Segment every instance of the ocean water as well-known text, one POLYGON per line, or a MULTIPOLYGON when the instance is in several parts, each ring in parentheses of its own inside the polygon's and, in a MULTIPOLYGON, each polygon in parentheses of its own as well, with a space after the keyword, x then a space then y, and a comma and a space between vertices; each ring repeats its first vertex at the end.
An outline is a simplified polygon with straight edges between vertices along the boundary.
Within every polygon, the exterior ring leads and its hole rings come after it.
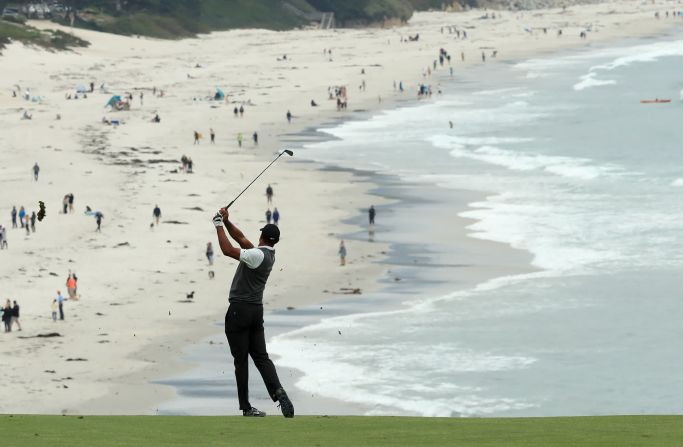
MULTIPOLYGON (((536 272, 502 277, 469 288, 401 296, 398 308, 326 318, 300 329, 276 335, 269 343, 269 350, 280 357, 277 364, 304 372, 295 385, 305 393, 344 400, 370 407, 369 414, 416 414, 428 416, 524 416, 683 413, 683 293, 683 33, 655 39, 627 41, 613 47, 596 47, 539 59, 481 67, 458 73, 453 81, 442 80, 443 94, 422 102, 321 130, 335 139, 306 145, 301 156, 329 164, 395 175, 405 183, 439 188, 439 207, 449 209, 449 191, 467 190, 484 192, 486 199, 472 204, 460 215, 474 219, 468 229, 471 237, 505 243, 531 253, 536 272), (672 99, 669 104, 640 104, 641 99, 672 99)), ((415 244, 436 244, 424 227, 415 224, 401 231, 415 244)))

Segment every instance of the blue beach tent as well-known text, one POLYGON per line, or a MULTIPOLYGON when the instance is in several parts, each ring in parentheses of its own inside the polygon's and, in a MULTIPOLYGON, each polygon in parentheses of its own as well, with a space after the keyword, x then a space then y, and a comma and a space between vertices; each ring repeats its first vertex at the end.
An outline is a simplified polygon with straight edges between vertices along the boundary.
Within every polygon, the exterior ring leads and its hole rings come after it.
POLYGON ((117 103, 121 102, 121 97, 118 95, 113 95, 107 103, 105 107, 110 107, 114 108, 117 103))

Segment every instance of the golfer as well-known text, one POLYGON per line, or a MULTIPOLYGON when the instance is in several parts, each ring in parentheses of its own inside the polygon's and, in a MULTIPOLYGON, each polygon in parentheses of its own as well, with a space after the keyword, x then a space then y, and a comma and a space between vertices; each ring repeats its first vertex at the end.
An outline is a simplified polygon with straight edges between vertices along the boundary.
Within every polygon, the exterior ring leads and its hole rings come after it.
POLYGON ((229 221, 229 214, 227 208, 221 208, 213 220, 217 233, 220 248, 224 255, 239 261, 239 265, 235 273, 229 293, 229 307, 225 319, 225 330, 234 362, 239 404, 244 416, 255 417, 262 417, 267 414, 251 406, 248 396, 248 357, 251 356, 264 381, 268 392, 273 401, 277 401, 284 416, 290 418, 294 416, 294 407, 280 383, 275 367, 266 350, 263 322, 263 306, 262 301, 264 288, 275 261, 274 245, 279 241, 280 232, 277 226, 268 224, 262 228, 258 248, 254 246, 234 224, 229 221), (223 224, 227 229, 229 234, 241 247, 233 246, 224 231, 223 224))

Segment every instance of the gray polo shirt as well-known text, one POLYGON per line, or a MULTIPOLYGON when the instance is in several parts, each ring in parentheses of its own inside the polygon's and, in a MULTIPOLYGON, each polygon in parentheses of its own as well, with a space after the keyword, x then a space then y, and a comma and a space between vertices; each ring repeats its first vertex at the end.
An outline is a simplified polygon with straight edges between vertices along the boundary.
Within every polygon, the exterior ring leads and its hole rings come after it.
POLYGON ((229 299, 229 303, 245 303, 258 305, 262 305, 263 293, 268 278, 273 266, 275 259, 275 251, 273 247, 265 246, 259 246, 261 247, 249 249, 242 249, 240 253, 240 262, 233 279, 230 290, 229 299))

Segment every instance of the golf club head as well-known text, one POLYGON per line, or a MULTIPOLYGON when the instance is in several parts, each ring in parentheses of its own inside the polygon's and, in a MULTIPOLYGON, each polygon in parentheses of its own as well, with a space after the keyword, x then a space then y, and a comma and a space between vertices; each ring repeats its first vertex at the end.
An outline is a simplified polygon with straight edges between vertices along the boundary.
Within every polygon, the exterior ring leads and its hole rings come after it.
POLYGON ((293 156, 293 151, 286 149, 282 152, 285 153, 290 156, 293 156))

